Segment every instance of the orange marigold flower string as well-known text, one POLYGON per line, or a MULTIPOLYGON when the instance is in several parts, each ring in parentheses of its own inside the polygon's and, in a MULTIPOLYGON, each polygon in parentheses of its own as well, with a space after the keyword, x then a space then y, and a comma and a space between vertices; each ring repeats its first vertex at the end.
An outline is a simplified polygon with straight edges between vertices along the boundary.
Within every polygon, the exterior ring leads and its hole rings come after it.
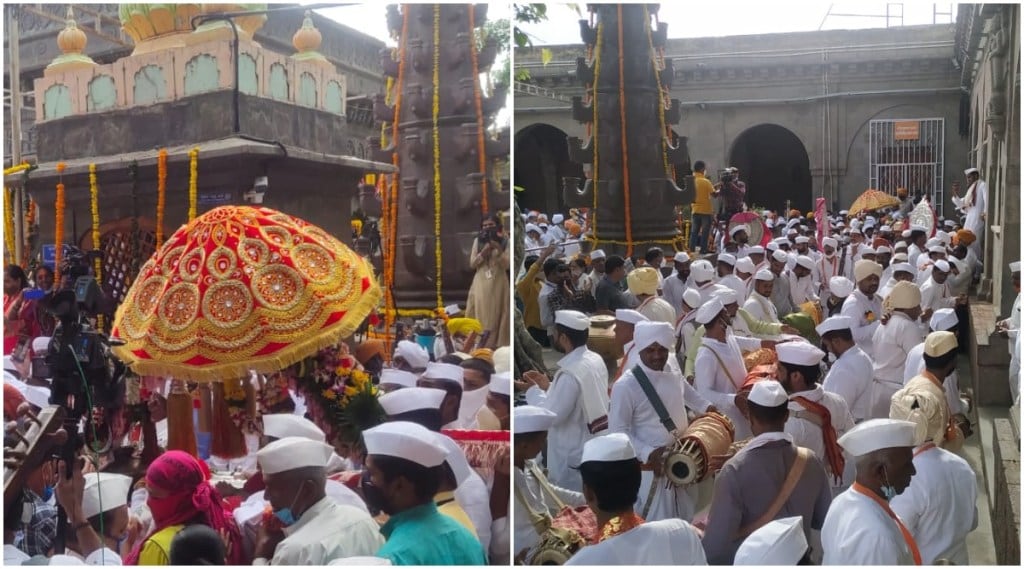
POLYGON ((56 187, 55 210, 55 245, 56 249, 55 254, 55 283, 59 283, 61 277, 60 270, 62 261, 63 245, 65 205, 65 186, 62 179, 62 175, 66 167, 65 163, 61 162, 55 167, 59 177, 56 187))
POLYGON ((157 170, 158 183, 157 194, 156 244, 156 248, 159 250, 163 243, 164 236, 163 229, 164 215, 166 200, 167 159, 168 155, 166 148, 161 148, 158 153, 157 170))

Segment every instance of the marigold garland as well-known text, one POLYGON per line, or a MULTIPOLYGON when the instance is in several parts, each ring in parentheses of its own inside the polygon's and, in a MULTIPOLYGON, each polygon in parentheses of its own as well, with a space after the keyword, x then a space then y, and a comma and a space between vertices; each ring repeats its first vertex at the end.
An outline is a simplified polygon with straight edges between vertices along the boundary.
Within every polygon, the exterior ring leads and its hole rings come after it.
POLYGON ((55 210, 55 283, 59 283, 61 276, 61 268, 63 248, 63 242, 65 207, 65 186, 62 180, 62 175, 66 167, 65 163, 61 162, 56 165, 56 170, 59 176, 58 183, 56 187, 55 210))
POLYGON ((13 264, 16 249, 15 242, 14 216, 13 201, 13 192, 10 188, 4 187, 4 234, 7 253, 13 264))
MULTIPOLYGON (((391 345, 390 335, 394 325, 395 317, 392 312, 395 303, 393 295, 394 273, 396 259, 397 223, 399 179, 397 172, 399 161, 399 154, 395 151, 392 155, 392 162, 396 169, 396 173, 391 174, 388 180, 381 176, 381 193, 384 198, 382 215, 385 221, 384 234, 386 253, 383 264, 385 293, 385 332, 387 336, 387 345, 391 345)), ((396 51, 398 62, 398 75, 396 80, 388 85, 389 89, 394 86, 394 113, 392 123, 392 142, 397 140, 402 98, 402 93, 405 71, 405 59, 403 55, 408 33, 408 9, 402 9, 402 27, 396 51)), ((382 124, 382 149, 385 145, 384 141, 385 125, 382 124)))
POLYGON ((157 169, 158 185, 156 231, 156 249, 159 250, 163 243, 164 237, 163 228, 164 214, 166 202, 167 157, 168 157, 167 149, 163 148, 158 151, 157 169))
MULTIPOLYGON (((482 100, 480 90, 478 59, 476 41, 470 40, 470 54, 472 66, 473 88, 476 117, 478 127, 477 144, 479 169, 482 176, 482 186, 481 203, 482 215, 486 216, 489 212, 488 195, 488 182, 487 177, 484 131, 484 117, 482 111, 482 100)), ((471 38, 475 29, 475 5, 471 3, 468 7, 469 25, 471 38)))
POLYGON ((3 170, 3 175, 4 177, 22 172, 28 170, 33 166, 27 161, 3 170))
POLYGON ((444 305, 442 293, 441 204, 440 138, 439 133, 440 79, 439 75, 440 63, 440 5, 434 3, 433 10, 433 79, 432 84, 433 88, 432 117, 433 153, 434 211, 435 222, 434 227, 435 249, 435 283, 437 298, 437 307, 442 310, 444 305))
POLYGON ((619 99, 621 131, 623 193, 625 214, 625 224, 627 248, 626 253, 627 257, 632 255, 633 247, 631 215, 631 208, 630 183, 628 164, 628 149, 626 119, 624 80, 624 53, 623 36, 622 5, 617 5, 618 19, 619 99))
MULTIPOLYGON (((90 196, 91 206, 92 228, 92 242, 93 250, 100 251, 100 223, 98 197, 99 189, 95 163, 90 163, 89 168, 90 196)), ((94 267, 95 279, 98 286, 102 287, 102 262, 100 258, 94 259, 94 267)), ((99 330, 105 330, 105 318, 102 313, 97 316, 97 323, 99 330)))
POLYGON ((198 161, 199 147, 194 147, 189 153, 190 162, 189 167, 190 176, 189 179, 189 200, 188 221, 191 222, 197 217, 197 197, 198 175, 198 161))

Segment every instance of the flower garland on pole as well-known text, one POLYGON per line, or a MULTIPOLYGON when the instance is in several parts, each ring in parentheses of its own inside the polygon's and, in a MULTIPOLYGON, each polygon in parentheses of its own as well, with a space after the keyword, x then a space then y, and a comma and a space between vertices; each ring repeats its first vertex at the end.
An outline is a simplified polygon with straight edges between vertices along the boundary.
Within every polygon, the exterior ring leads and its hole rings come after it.
POLYGON ((191 222, 197 217, 197 188, 198 182, 198 161, 199 147, 194 147, 189 153, 190 162, 189 167, 190 176, 189 179, 189 200, 188 221, 191 222))
POLYGON ((5 186, 4 191, 4 233, 6 249, 6 253, 9 258, 11 263, 13 263, 16 249, 15 244, 14 213, 13 203, 14 203, 13 191, 5 186))
POLYGON ((62 175, 66 167, 65 163, 61 162, 55 167, 59 177, 56 187, 55 210, 55 273, 55 283, 59 284, 61 279, 61 265, 62 261, 65 206, 65 186, 62 180, 62 175))
POLYGON ((472 66, 473 89, 475 106, 476 118, 478 124, 477 147, 479 169, 482 176, 482 187, 481 202, 482 216, 486 216, 489 212, 488 195, 488 185, 486 163, 484 117, 482 111, 482 101, 479 76, 478 59, 475 37, 473 36, 475 28, 475 4, 469 4, 468 11, 471 40, 470 45, 470 54, 472 66))
POLYGON ((22 163, 3 170, 3 175, 4 177, 22 172, 29 170, 33 166, 28 162, 22 162, 22 163))
POLYGON ((435 282, 437 298, 437 308, 442 311, 444 304, 442 294, 442 257, 441 234, 441 183, 439 122, 440 102, 440 80, 439 76, 440 58, 440 5, 434 3, 433 10, 433 56, 432 60, 433 68, 432 119, 433 151, 434 213, 435 221, 434 233, 435 243, 435 282))
MULTIPOLYGON (((99 189, 95 163, 90 163, 89 168, 90 196, 92 227, 91 229, 93 250, 99 252, 101 243, 100 240, 100 223, 98 197, 99 189)), ((102 288, 102 263, 101 259, 97 257, 94 261, 94 274, 97 285, 102 288)), ((105 330, 105 318, 103 314, 97 314, 97 326, 100 331, 105 330)))
POLYGON ((158 185, 156 231, 156 249, 160 250, 164 239, 163 226, 166 197, 167 161, 168 154, 166 148, 161 148, 158 153, 157 170, 158 185))
POLYGON ((617 6, 618 24, 619 96, 621 132, 623 189, 624 199, 627 257, 632 255, 633 247, 631 215, 631 201, 629 179, 627 133, 624 82, 624 56, 622 11, 622 4, 617 6))

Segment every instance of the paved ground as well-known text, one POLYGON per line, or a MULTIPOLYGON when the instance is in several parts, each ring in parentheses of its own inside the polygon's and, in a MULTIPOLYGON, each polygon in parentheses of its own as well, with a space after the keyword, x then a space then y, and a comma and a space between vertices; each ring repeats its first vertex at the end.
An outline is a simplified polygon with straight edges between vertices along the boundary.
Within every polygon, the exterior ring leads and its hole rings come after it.
MULTIPOLYGON (((987 489, 994 484, 993 453, 991 446, 993 439, 993 421, 998 418, 1007 418, 1010 414, 1010 409, 999 407, 988 407, 976 409, 972 418, 975 434, 967 440, 960 454, 971 464, 977 474, 978 490, 977 508, 978 512, 978 527, 968 536, 967 543, 970 565, 993 565, 997 563, 995 552, 991 518, 991 503, 987 489)), ((967 357, 962 356, 958 368, 961 386, 970 385, 970 363, 967 357)), ((544 349, 544 362, 553 373, 556 368, 556 363, 563 356, 553 350, 544 349)), ((702 495, 700 507, 704 507, 709 497, 702 495)))

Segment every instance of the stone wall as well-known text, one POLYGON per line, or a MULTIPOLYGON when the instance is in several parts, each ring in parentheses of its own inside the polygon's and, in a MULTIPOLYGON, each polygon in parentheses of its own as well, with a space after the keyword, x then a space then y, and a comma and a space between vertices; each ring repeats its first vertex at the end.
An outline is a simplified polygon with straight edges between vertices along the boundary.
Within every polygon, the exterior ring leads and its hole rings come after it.
POLYGON ((1020 482, 1020 439, 1015 433, 1010 421, 1005 419, 995 419, 992 446, 994 454, 995 482, 990 492, 992 503, 992 527, 998 565, 1020 566, 1021 487, 1020 482))

